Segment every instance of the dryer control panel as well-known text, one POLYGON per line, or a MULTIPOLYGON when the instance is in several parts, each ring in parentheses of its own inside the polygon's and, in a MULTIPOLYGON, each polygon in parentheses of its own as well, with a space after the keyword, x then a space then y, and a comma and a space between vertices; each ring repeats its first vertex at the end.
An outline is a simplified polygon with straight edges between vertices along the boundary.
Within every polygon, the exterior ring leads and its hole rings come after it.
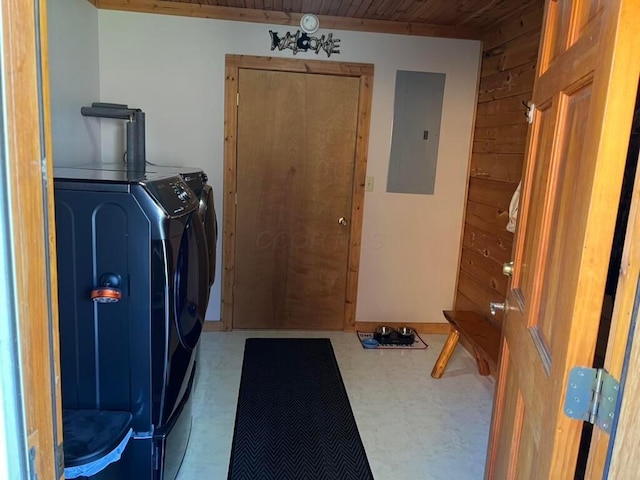
POLYGON ((180 215, 192 211, 199 203, 198 198, 182 179, 178 176, 165 177, 166 178, 143 182, 143 186, 159 206, 163 208, 168 215, 173 216, 180 215))

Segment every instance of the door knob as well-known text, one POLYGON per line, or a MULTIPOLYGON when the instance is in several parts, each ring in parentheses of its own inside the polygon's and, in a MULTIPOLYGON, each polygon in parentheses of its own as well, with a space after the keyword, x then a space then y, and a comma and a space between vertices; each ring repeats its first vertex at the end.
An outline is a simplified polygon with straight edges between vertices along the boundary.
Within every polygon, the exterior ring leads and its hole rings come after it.
POLYGON ((347 226, 348 224, 346 218, 342 217, 340 219, 339 217, 338 223, 343 226, 347 226))
POLYGON ((513 261, 509 261, 511 262, 504 263, 503 266, 502 271, 505 276, 510 277, 513 275, 514 268, 514 264, 513 261))
POLYGON ((505 303, 502 303, 490 302, 490 311, 491 315, 495 316, 498 311, 504 311, 505 309, 505 303))

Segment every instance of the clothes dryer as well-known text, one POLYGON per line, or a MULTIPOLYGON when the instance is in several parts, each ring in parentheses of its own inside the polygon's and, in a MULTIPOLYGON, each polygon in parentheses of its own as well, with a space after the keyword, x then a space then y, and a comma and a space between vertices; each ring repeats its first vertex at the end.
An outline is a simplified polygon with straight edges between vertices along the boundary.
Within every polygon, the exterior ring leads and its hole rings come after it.
POLYGON ((207 242, 207 247, 209 267, 209 285, 210 287, 214 284, 216 269, 216 249, 218 237, 218 228, 213 189, 208 183, 208 175, 201 169, 193 167, 170 167, 155 165, 147 165, 147 171, 157 173, 166 173, 179 174, 196 195, 199 200, 199 215, 203 223, 207 242))

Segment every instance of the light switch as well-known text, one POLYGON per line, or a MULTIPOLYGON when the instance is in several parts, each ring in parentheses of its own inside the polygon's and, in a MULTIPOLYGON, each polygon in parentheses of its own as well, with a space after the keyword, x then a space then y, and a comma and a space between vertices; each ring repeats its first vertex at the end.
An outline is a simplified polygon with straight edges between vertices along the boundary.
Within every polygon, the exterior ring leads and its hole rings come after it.
POLYGON ((373 191, 374 185, 374 177, 372 176, 367 176, 366 178, 365 187, 365 191, 373 191))

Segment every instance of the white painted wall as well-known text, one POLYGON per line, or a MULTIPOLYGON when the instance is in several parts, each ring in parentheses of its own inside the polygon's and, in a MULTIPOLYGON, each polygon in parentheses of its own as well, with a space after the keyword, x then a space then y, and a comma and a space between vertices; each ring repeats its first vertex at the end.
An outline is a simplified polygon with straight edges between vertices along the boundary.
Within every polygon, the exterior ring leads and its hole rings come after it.
POLYGON ((80 108, 99 100, 100 93, 98 31, 98 10, 85 0, 49 0, 47 4, 49 68, 50 78, 53 152, 54 164, 58 166, 69 166, 101 161, 101 132, 99 119, 81 117, 80 108))
MULTIPOLYGON (((452 307, 463 212, 463 205, 480 55, 480 42, 341 31, 334 34, 341 39, 341 54, 333 56, 329 60, 371 63, 375 65, 373 100, 367 174, 375 177, 375 191, 366 193, 357 315, 358 321, 442 322, 441 311, 452 307), (392 124, 395 73, 397 69, 436 72, 447 74, 435 193, 431 196, 392 194, 385 193, 392 124)), ((269 25, 100 10, 99 17, 101 101, 122 103, 141 108, 146 112, 147 157, 150 162, 168 165, 190 165, 205 169, 215 190, 218 211, 222 213, 224 55, 233 54, 292 57, 291 52, 270 52, 269 29, 285 33, 288 28, 269 25)), ((103 121, 103 160, 109 162, 117 161, 122 154, 123 128, 103 121)), ((206 319, 220 319, 220 277, 218 273, 206 319)), ((326 55, 298 54, 297 58, 327 59, 326 55)))

